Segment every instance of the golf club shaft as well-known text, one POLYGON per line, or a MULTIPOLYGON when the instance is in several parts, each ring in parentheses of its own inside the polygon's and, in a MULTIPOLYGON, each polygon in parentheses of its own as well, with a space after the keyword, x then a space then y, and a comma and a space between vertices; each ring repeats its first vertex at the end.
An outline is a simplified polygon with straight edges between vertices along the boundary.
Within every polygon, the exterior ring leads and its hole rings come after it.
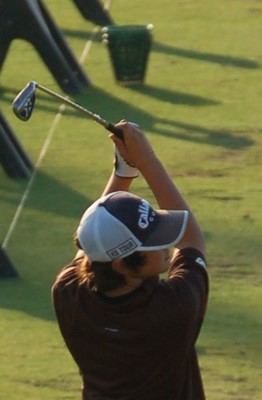
POLYGON ((88 117, 92 119, 120 138, 123 139, 123 133, 121 129, 116 127, 111 123, 105 120, 100 116, 99 115, 92 112, 83 107, 69 99, 63 96, 62 96, 46 87, 34 81, 36 87, 46 93, 60 100, 64 103, 88 116, 88 117))

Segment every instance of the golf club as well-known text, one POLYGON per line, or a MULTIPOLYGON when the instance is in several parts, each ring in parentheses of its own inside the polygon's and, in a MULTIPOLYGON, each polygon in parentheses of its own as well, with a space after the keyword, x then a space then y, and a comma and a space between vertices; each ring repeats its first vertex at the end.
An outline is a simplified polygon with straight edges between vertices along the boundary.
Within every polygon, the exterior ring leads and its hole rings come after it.
POLYGON ((19 92, 12 103, 12 107, 13 111, 18 118, 24 121, 28 121, 33 111, 35 102, 36 94, 36 88, 37 88, 77 110, 83 113, 98 123, 117 136, 123 140, 123 133, 121 129, 116 127, 111 123, 105 120, 100 116, 90 111, 76 103, 67 98, 56 93, 35 81, 31 81, 19 92))

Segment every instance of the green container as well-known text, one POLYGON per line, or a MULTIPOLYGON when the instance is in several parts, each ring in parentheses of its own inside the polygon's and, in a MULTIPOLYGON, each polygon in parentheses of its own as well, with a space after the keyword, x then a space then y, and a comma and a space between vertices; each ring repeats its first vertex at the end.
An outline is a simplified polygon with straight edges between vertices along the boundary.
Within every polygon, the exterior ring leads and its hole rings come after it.
POLYGON ((116 80, 121 84, 126 85, 135 85, 143 83, 145 76, 152 41, 152 30, 153 26, 151 24, 146 26, 140 25, 131 25, 121 26, 111 25, 107 26, 102 29, 102 37, 103 41, 108 47, 111 60, 116 80))

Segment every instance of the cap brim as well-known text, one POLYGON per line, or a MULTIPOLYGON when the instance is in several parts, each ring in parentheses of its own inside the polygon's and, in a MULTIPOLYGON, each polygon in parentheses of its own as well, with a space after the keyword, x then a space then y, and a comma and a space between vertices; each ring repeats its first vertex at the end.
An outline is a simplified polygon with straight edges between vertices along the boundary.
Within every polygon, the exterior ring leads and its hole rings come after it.
POLYGON ((167 248, 173 246, 179 242, 183 236, 186 228, 189 215, 189 212, 186 210, 174 210, 170 211, 162 210, 157 210, 158 215, 160 217, 156 228, 150 235, 143 244, 138 250, 158 250, 167 248))

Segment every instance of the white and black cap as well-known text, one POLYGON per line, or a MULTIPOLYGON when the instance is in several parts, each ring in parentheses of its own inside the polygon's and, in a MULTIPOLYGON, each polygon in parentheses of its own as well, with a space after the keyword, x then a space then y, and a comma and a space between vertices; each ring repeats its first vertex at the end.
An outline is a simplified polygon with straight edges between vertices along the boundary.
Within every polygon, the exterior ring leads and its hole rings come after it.
POLYGON ((168 248, 179 242, 183 235, 185 230, 188 218, 188 211, 184 210, 156 210, 145 200, 133 194, 123 191, 116 191, 100 198, 87 209, 83 215, 77 230, 77 238, 82 248, 91 261, 111 261, 117 258, 125 257, 136 251, 141 251, 158 250, 168 248))

